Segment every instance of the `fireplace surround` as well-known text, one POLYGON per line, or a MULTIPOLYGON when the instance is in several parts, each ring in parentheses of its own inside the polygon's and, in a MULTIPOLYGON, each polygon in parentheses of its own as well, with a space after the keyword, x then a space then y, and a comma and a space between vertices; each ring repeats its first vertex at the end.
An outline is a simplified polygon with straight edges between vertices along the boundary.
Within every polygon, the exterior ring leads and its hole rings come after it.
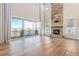
POLYGON ((63 37, 63 27, 62 26, 58 26, 56 27, 52 27, 51 37, 63 37))

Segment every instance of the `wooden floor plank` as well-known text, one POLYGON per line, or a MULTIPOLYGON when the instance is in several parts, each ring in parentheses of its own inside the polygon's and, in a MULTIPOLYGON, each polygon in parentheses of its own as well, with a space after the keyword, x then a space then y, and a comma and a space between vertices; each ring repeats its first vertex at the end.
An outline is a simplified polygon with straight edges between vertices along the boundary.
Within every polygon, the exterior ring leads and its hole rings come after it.
POLYGON ((79 56, 79 41, 74 39, 73 41, 73 39, 59 38, 52 38, 45 36, 32 36, 34 37, 27 38, 23 38, 19 40, 14 40, 9 42, 11 43, 5 44, 1 44, 0 47, 0 55, 3 56, 79 56))

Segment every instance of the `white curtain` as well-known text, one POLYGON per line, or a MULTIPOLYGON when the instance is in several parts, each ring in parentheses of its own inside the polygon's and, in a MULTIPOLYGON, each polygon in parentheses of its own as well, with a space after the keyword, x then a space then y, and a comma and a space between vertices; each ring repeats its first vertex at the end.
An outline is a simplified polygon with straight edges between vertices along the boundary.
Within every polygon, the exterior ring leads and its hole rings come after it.
POLYGON ((0 3, 0 43, 3 43, 4 42, 3 38, 4 40, 3 35, 4 37, 3 32, 3 5, 4 4, 0 3))
POLYGON ((8 40, 10 37, 10 4, 4 3, 6 4, 3 3, 1 4, 0 5, 0 41, 1 43, 8 42, 8 40))
POLYGON ((9 3, 5 3, 4 6, 4 38, 5 42, 9 42, 8 41, 10 38, 10 4, 9 3))

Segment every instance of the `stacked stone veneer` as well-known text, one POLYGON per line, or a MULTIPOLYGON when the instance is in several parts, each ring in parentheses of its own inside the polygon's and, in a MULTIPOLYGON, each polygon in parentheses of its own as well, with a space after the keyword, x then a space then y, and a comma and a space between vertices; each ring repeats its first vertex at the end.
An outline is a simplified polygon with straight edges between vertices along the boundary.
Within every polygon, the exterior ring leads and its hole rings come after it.
POLYGON ((56 37, 62 37, 63 35, 63 4, 61 3, 53 3, 51 9, 51 36, 56 37), (60 29, 60 35, 54 35, 53 33, 53 29, 60 29))

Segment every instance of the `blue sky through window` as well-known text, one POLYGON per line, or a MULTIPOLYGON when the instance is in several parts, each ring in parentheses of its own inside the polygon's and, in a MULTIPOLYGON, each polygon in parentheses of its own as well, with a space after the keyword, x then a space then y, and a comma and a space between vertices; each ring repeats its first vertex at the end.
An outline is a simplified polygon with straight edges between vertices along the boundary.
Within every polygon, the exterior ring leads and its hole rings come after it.
POLYGON ((14 28, 21 28, 22 26, 22 20, 12 17, 11 20, 11 27, 14 28))
MULTIPOLYGON (((13 29, 17 28, 16 29, 20 28, 18 29, 22 29, 22 19, 21 19, 17 17, 12 17, 11 20, 11 28, 13 29)), ((36 24, 38 28, 40 25, 38 22, 30 21, 26 21, 25 19, 24 24, 24 29, 29 29, 27 28, 32 29, 36 29, 36 24)))

